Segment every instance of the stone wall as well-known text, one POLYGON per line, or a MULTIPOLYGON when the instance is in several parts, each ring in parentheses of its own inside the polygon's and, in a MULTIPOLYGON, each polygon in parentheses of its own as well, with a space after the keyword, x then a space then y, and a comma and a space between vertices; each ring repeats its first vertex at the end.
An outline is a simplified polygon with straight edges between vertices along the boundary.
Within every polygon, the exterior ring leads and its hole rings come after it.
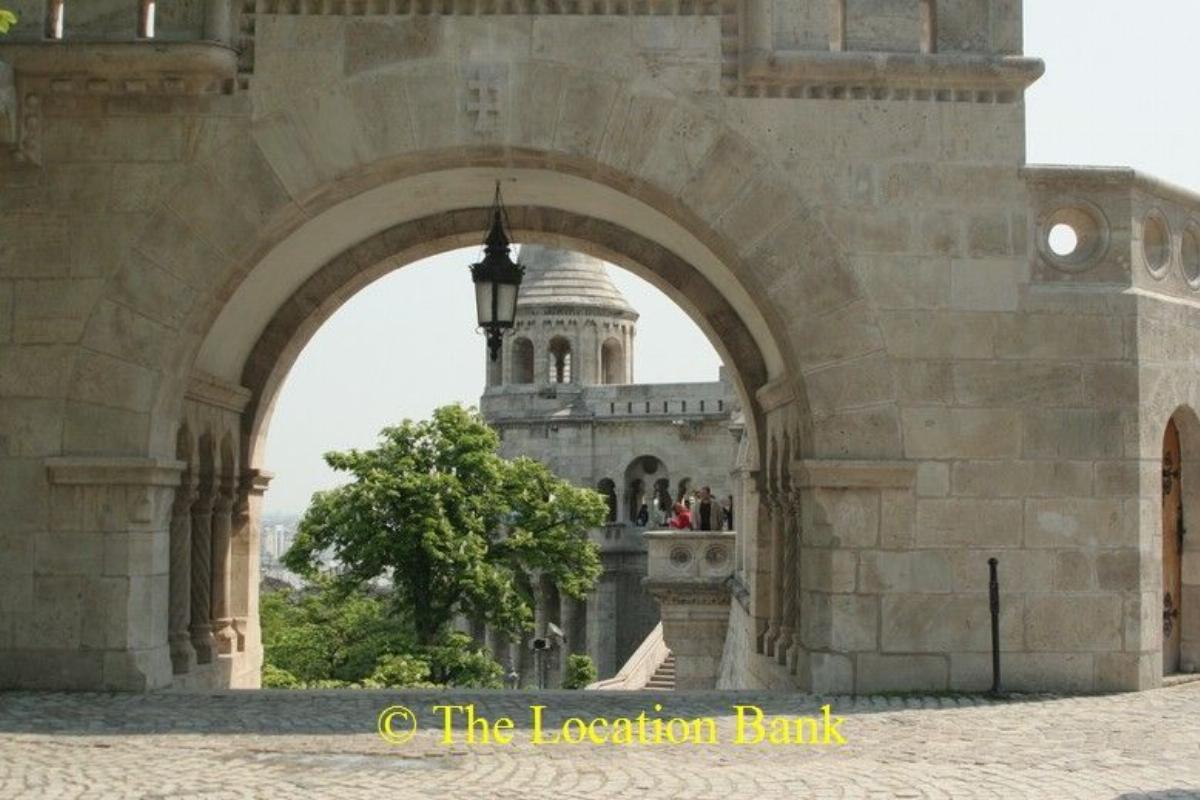
MULTIPOLYGON (((846 41, 890 51, 821 52, 787 4, 612 0, 570 13, 492 14, 476 3, 429 15, 425 4, 366 3, 364 14, 318 13, 310 3, 260 3, 238 23, 243 50, 194 42, 123 48, 116 43, 0 44, 16 75, 17 140, 0 150, 0 536, 1 558, 0 631, 4 684, 145 689, 170 683, 165 554, 174 492, 160 469, 173 465, 189 387, 202 374, 246 392, 234 453, 242 478, 259 469, 276 391, 307 338, 351 294, 401 263, 479 240, 495 180, 501 179, 518 240, 580 250, 644 274, 673 296, 715 343, 741 399, 753 455, 741 468, 737 560, 746 593, 739 659, 768 662, 729 679, 753 683, 769 673, 809 689, 979 688, 987 677, 982 585, 987 555, 1001 558, 1006 659, 1013 684, 1044 689, 1140 689, 1161 681, 1161 442, 1167 418, 1197 406, 1194 366, 1197 198, 1129 173, 1024 171, 1024 89, 1041 74, 1041 63, 1019 56, 1019 2, 939 3, 939 53, 913 52, 912 4, 847 2, 846 41), (82 508, 85 529, 150 544, 152 566, 66 544, 67 516, 82 508), (118 464, 95 484, 61 483, 60 457, 118 464), (1073 222, 1084 245, 1070 256, 1047 255, 1048 228, 1073 222), (103 646, 91 640, 95 609, 109 613, 103 646), (100 605, 81 598, 116 586, 100 605), (125 458, 153 468, 130 475, 125 458)), ((1196 558, 1185 544, 1185 652, 1196 661, 1196 558)))

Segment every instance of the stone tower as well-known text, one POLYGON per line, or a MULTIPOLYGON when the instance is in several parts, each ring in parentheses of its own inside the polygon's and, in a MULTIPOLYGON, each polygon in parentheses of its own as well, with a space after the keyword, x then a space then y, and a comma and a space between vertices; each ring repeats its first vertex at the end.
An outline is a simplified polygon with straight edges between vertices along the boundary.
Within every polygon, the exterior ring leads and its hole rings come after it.
POLYGON ((602 261, 583 254, 527 244, 520 249, 520 260, 527 270, 521 289, 514 335, 505 341, 501 360, 489 366, 488 388, 560 384, 579 386, 633 383, 633 342, 638 315, 612 283, 602 261))

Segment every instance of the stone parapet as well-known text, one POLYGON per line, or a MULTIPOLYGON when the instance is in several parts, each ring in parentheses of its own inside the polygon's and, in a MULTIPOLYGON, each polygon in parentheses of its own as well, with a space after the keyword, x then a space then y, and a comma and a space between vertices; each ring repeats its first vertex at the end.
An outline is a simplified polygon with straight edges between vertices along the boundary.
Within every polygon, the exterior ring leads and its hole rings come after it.
POLYGON ((734 565, 735 532, 670 532, 648 532, 645 537, 649 544, 649 566, 645 586, 660 604, 664 641, 676 658, 677 688, 681 690, 713 689, 718 679, 729 621, 731 583, 734 565))

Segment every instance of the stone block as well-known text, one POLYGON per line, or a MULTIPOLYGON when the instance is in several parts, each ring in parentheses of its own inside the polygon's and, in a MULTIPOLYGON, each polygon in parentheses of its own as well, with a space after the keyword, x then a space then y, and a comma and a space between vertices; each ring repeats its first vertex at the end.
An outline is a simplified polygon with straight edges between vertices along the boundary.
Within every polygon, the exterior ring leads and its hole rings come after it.
POLYGON ((806 546, 854 548, 874 546, 878 543, 880 519, 878 492, 835 489, 816 489, 807 494, 807 502, 801 504, 801 520, 803 541, 806 546))
POLYGON ((1019 454, 1021 445, 1020 415, 1015 411, 1006 409, 975 409, 921 408, 903 410, 901 417, 906 455, 913 458, 998 458, 1013 457, 1019 454))
MULTIPOLYGON (((1131 460, 1127 461, 1106 461, 1096 462, 1094 466, 1095 476, 1095 492, 1097 496, 1106 497, 1135 497, 1139 495, 1142 468, 1139 462, 1131 460)), ((1161 480, 1160 470, 1156 470, 1159 480, 1161 480)))
POLYGON ((807 591, 843 593, 854 592, 857 566, 857 553, 853 551, 806 547, 801 549, 801 587, 807 591))
POLYGON ((1002 690, 1009 691, 1041 692, 1050 691, 1072 693, 1094 691, 1094 655, 1063 652, 1050 653, 1010 653, 1002 655, 1001 666, 1002 690))
POLYGON ((852 267, 871 300, 878 308, 897 309, 927 309, 946 308, 950 305, 951 293, 950 262, 947 258, 865 255, 858 255, 852 261, 852 267))
POLYGON ((96 568, 103 563, 104 545, 104 534, 92 532, 48 532, 34 536, 34 566, 37 576, 57 576, 88 575, 96 572, 96 568))
POLYGON ((1113 499, 1058 498, 1054 499, 1032 499, 1027 502, 1025 513, 1025 545, 1031 547, 1069 548, 1076 547, 1114 547, 1137 542, 1125 542, 1121 501, 1113 499))
POLYGON ((1139 367, 1134 364, 1112 363, 1088 364, 1083 367, 1084 399, 1088 404, 1099 406, 1133 406, 1139 404, 1140 394, 1139 367))
POLYGON ((896 593, 940 593, 954 590, 953 574, 951 564, 951 551, 865 551, 860 556, 858 579, 858 591, 863 593, 888 595, 896 593))
POLYGON ((877 633, 879 626, 879 600, 874 597, 859 595, 833 595, 831 599, 831 649, 838 652, 874 651, 878 648, 877 633))
POLYGON ((1020 545, 1022 533, 1022 503, 1016 500, 932 499, 922 499, 917 502, 916 540, 918 547, 1016 547, 1020 545))
POLYGON ((1140 577, 1143 554, 1136 549, 1121 549, 1123 550, 1101 551, 1096 556, 1096 570, 1098 581, 1098 588, 1105 591, 1121 591, 1126 592, 1137 591, 1140 587, 1140 577))
POLYGON ((883 406, 874 408, 844 412, 813 422, 813 452, 824 458, 870 459, 893 458, 900 455, 900 424, 895 407, 883 406))
POLYGON ((1040 407, 1079 404, 1082 396, 1082 381, 1081 370, 1078 366, 1058 364, 1031 364, 1007 362, 958 363, 954 367, 955 396, 958 403, 967 406, 1000 406, 1031 405, 1040 407))
POLYGON ((33 587, 33 598, 32 613, 26 625, 19 626, 16 644, 18 648, 74 650, 80 648, 86 579, 78 576, 35 576, 33 587))
POLYGON ((807 655, 810 677, 809 690, 816 694, 848 694, 854 691, 853 668, 851 657, 834 653, 813 652, 807 655))
POLYGON ((1106 653, 1094 655, 1094 691, 1103 692, 1122 692, 1146 690, 1157 687, 1161 681, 1161 662, 1157 657, 1142 653, 1106 653))
POLYGON ((1084 461, 1041 461, 1007 460, 1003 461, 960 461, 953 465, 951 486, 953 494, 960 496, 1023 498, 1045 496, 1089 496, 1092 492, 1092 463, 1084 461))
POLYGON ((921 406, 954 404, 954 393, 952 367, 950 363, 911 360, 903 361, 893 359, 894 381, 897 400, 904 404, 921 406))
POLYGON ((1121 412, 1090 409, 1030 409, 1023 414, 1024 430, 1021 454, 1029 458, 1100 459, 1120 458, 1126 451, 1126 439, 1132 437, 1121 412))
POLYGON ((879 318, 889 352, 897 358, 933 359, 958 359, 991 358, 995 355, 996 315, 988 313, 956 311, 923 311, 880 311, 879 318))
POLYGON ((915 540, 916 499, 911 492, 898 490, 885 490, 880 492, 881 519, 880 528, 880 546, 885 548, 900 549, 911 547, 915 540))
POLYGON ((1122 320, 1108 317, 1035 314, 1014 314, 1004 316, 997 324, 995 354, 1001 358, 1061 360, 1116 360, 1125 357, 1122 320))
POLYGON ((1084 550, 1066 550, 1055 553, 1055 572, 1053 588, 1059 591, 1070 592, 1089 591, 1096 588, 1096 573, 1094 553, 1084 550))
POLYGON ((859 694, 871 694, 885 692, 941 691, 947 689, 949 680, 948 659, 944 656, 920 655, 885 655, 869 653, 863 653, 856 656, 856 674, 855 691, 859 694))
MULTIPOLYGON (((881 597, 881 650, 885 652, 910 653, 915 652, 937 653, 989 651, 991 646, 990 610, 987 593, 972 594, 892 594, 881 597)), ((1020 649, 1022 629, 1019 600, 1011 595, 1008 599, 1009 613, 1001 615, 1001 647, 1007 649, 1020 649)))
POLYGON ((1019 286, 1024 277, 1025 270, 1019 262, 1011 259, 955 259, 951 264, 951 293, 950 304, 955 310, 1005 312, 1016 311, 1019 305, 1019 286))
POLYGON ((878 353, 854 361, 815 370, 804 377, 811 414, 817 419, 834 415, 840 412, 891 401, 895 396, 895 391, 890 361, 885 353, 878 353))
POLYGON ((950 493, 950 465, 943 462, 922 462, 918 467, 916 488, 918 496, 925 497, 944 497, 950 493))
POLYGON ((1052 590, 1056 565, 1054 559, 1039 551, 980 549, 950 551, 947 555, 951 565, 953 580, 953 591, 957 593, 987 592, 989 577, 988 560, 994 557, 998 559, 998 573, 1003 606, 1009 594, 1044 593, 1052 590))
POLYGON ((1123 616, 1121 596, 1114 594, 1057 594, 1042 596, 1026 596, 1024 612, 1024 632, 1026 648, 1031 651, 1064 652, 1094 652, 1117 651, 1122 648, 1122 622, 1123 616))

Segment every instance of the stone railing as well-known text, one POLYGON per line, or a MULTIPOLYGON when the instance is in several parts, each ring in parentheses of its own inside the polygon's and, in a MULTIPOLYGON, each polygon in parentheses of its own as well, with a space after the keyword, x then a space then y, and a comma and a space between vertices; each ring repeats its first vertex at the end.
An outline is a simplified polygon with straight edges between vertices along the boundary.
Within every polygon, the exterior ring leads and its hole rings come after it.
POLYGON ((1077 284, 1107 285, 1200 301, 1200 195, 1126 168, 1031 166, 1023 170, 1034 209, 1029 222, 1032 284, 1059 287, 1077 284))
POLYGON ((644 534, 649 546, 648 571, 645 586, 659 602, 665 643, 676 657, 676 687, 684 691, 715 688, 728 627, 736 532, 664 531, 644 534))
POLYGON ((671 653, 663 637, 663 627, 660 622, 651 632, 621 668, 616 675, 611 678, 595 682, 585 687, 589 690, 622 691, 634 691, 643 689, 657 670, 671 653))

